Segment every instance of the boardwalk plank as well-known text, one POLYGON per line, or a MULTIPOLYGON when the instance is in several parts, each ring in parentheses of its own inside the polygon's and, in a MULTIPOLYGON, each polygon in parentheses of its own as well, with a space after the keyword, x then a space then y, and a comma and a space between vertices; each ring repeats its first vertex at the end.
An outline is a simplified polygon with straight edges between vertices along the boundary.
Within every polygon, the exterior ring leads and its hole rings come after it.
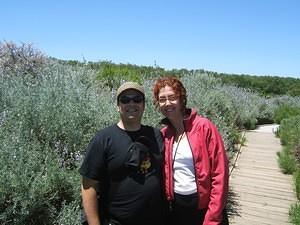
POLYGON ((268 196, 272 197, 286 200, 286 199, 291 201, 294 200, 294 193, 290 191, 283 191, 278 189, 276 190, 269 188, 267 188, 261 189, 259 193, 257 193, 257 189, 261 187, 259 187, 254 185, 253 186, 241 185, 235 184, 235 185, 239 190, 242 193, 257 194, 257 195, 268 196))
POLYGON ((284 225, 288 224, 288 213, 290 205, 296 202, 296 196, 293 190, 292 175, 285 175, 281 172, 277 162, 277 154, 281 149, 280 141, 272 132, 272 126, 267 126, 267 128, 260 129, 246 133, 247 144, 242 147, 236 164, 232 171, 230 178, 230 188, 235 195, 234 200, 237 205, 237 212, 230 215, 230 224, 235 225, 284 225))

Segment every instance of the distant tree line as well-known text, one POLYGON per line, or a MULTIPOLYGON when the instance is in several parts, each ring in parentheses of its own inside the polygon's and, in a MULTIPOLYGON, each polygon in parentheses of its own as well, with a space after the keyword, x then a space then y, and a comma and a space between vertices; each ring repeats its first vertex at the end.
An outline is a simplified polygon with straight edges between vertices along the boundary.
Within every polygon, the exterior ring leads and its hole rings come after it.
POLYGON ((296 96, 300 96, 300 79, 288 77, 267 76, 263 76, 241 75, 232 74, 216 73, 212 73, 216 78, 220 78, 224 84, 229 84, 244 88, 248 88, 258 92, 265 96, 284 95, 296 96))
POLYGON ((67 65, 76 66, 82 66, 97 71, 96 79, 102 82, 105 82, 105 85, 112 89, 114 87, 119 85, 124 80, 130 80, 142 83, 146 79, 150 79, 159 77, 164 76, 176 76, 180 77, 192 73, 193 71, 185 69, 177 69, 167 70, 158 66, 140 66, 132 64, 120 64, 114 63, 110 61, 106 61, 90 62, 92 61, 85 62, 81 62, 74 60, 58 60, 59 63, 67 65))
POLYGON ((122 78, 128 79, 140 82, 144 79, 148 79, 171 75, 180 77, 191 74, 200 73, 205 73, 219 79, 225 84, 232 85, 243 88, 250 89, 261 94, 262 95, 268 97, 281 95, 300 96, 300 79, 288 77, 268 76, 259 76, 240 74, 242 75, 220 73, 208 71, 201 69, 196 70, 178 69, 167 70, 157 66, 141 66, 130 64, 117 64, 110 61, 88 62, 81 62, 74 60, 58 60, 62 63, 70 65, 77 65, 88 66, 90 69, 99 70, 97 80, 106 81, 109 87, 117 86, 122 78))

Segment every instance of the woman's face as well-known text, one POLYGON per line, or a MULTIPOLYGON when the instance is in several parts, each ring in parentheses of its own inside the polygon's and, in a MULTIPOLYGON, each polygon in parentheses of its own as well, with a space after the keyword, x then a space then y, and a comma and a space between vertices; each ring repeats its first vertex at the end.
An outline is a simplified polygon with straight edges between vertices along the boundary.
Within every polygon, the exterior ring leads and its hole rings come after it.
POLYGON ((167 117, 170 121, 174 121, 179 119, 182 117, 180 100, 179 96, 176 94, 172 87, 168 86, 164 86, 166 87, 161 88, 159 92, 158 97, 159 107, 162 114, 167 117))

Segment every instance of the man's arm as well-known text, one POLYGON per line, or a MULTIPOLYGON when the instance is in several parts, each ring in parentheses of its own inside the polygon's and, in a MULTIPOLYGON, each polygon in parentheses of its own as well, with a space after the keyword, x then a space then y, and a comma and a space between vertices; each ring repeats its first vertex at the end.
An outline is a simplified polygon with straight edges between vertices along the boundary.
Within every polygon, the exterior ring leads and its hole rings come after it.
POLYGON ((97 193, 99 190, 99 182, 96 180, 91 179, 84 177, 82 177, 82 183, 81 187, 82 201, 87 220, 89 225, 101 225, 100 221, 99 210, 97 195, 97 193))

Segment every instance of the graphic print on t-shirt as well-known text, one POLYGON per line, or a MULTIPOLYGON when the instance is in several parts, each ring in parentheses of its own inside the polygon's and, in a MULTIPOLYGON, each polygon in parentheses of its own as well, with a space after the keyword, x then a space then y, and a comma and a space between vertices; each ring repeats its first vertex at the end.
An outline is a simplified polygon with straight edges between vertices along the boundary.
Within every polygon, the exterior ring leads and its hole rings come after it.
POLYGON ((140 165, 140 170, 139 168, 140 173, 144 174, 148 173, 148 171, 151 166, 151 158, 149 153, 146 153, 145 156, 140 165))

